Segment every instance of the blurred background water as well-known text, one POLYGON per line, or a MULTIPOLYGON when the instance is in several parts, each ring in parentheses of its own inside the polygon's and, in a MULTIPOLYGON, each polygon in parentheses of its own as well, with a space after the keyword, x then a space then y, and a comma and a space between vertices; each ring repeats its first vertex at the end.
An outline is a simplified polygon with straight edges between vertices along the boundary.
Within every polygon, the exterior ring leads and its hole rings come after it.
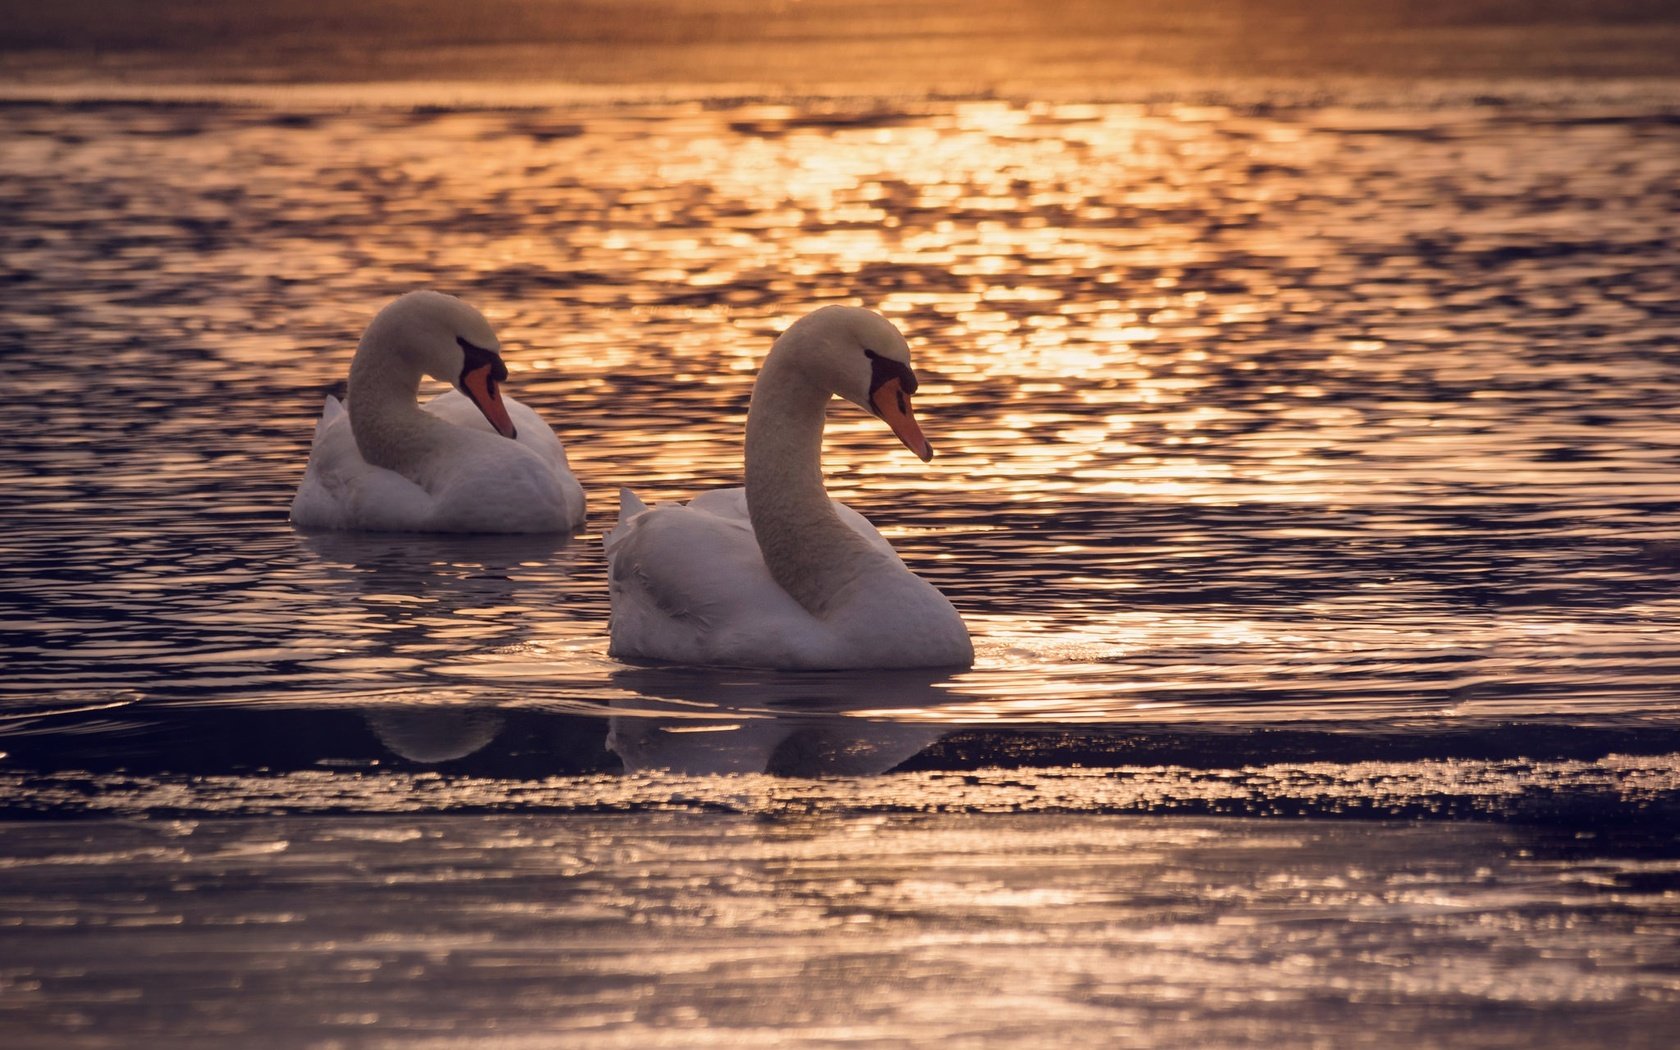
MULTIPOLYGON (((910 54, 912 89, 742 93, 730 58, 656 41, 624 54, 688 55, 715 83, 618 83, 486 82, 483 50, 461 59, 475 86, 312 84, 320 52, 281 47, 239 77, 211 64, 217 84, 158 82, 182 57, 109 40, 103 81, 14 43, 0 113, 0 440, 0 1030, 12 1045, 958 1045, 1661 1045, 1680 1007, 1676 809, 1680 756, 1680 433, 1675 345, 1680 329, 1680 98, 1666 81, 1462 82, 1410 68, 1426 50, 1365 26, 1391 77, 1350 87, 1094 82, 1092 52, 1035 92, 929 90, 993 73, 910 54), (628 666, 608 659, 601 539, 624 483, 653 500, 740 482, 739 437, 756 364, 783 326, 827 301, 878 308, 908 334, 923 383, 917 407, 940 455, 924 467, 860 412, 833 411, 826 456, 830 491, 870 517, 969 620, 979 658, 963 673, 789 675, 628 666), (339 388, 360 329, 387 298, 422 285, 463 295, 498 327, 516 395, 554 425, 591 497, 588 527, 571 539, 298 534, 284 519, 325 393, 339 388)), ((1256 54, 1306 31, 1265 3, 1256 54)), ((1593 25, 1582 39, 1665 39, 1662 26, 1593 25)), ((1155 26, 1153 55, 1185 66, 1184 39, 1155 26)), ((983 4, 975 39, 1020 28, 983 4)), ((1463 32, 1524 35, 1496 18, 1463 32)))

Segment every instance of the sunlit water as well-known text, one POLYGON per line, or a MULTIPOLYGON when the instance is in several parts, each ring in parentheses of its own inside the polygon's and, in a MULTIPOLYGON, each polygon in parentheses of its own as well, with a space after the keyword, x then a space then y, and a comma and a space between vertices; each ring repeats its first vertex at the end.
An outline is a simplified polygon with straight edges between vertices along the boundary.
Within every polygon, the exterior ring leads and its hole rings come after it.
POLYGON ((0 953, 0 1014, 29 1045, 98 1045, 113 1025, 180 1045, 296 1045, 304 1036, 439 1046, 538 995, 501 1045, 549 1046, 550 1021, 593 1046, 644 1046, 708 1020, 717 1045, 771 1045, 778 1030, 819 1045, 1148 1045, 1379 1045, 1400 1030, 1445 1043, 1461 1021, 1572 1046, 1597 1023, 1630 1047, 1680 1007, 1672 834, 1680 764, 1680 364, 1680 126, 1664 107, 1489 103, 1457 106, 1078 106, 972 102, 425 110, 128 105, 0 106, 1 388, 0 809, 13 818, 112 816, 123 822, 0 824, 0 953), (830 300, 879 308, 909 335, 923 383, 917 407, 940 455, 924 467, 875 420, 837 406, 826 451, 830 490, 870 517, 969 620, 979 659, 965 673, 784 675, 625 666, 609 659, 601 538, 626 484, 650 501, 740 482, 739 438, 756 362, 792 318, 830 300), (387 297, 420 285, 456 292, 485 310, 508 348, 511 392, 553 423, 591 497, 589 526, 574 539, 299 535, 285 521, 323 395, 342 380, 359 330, 387 297), (1326 826, 1224 820, 1269 815, 1486 818, 1551 828, 1326 826), (335 1007, 286 977, 297 966, 361 988, 335 1007), (873 1012, 798 988, 890 989, 873 1012), (1608 825, 1639 845, 1564 847, 1608 825), (185 1020, 169 1006, 209 995, 223 1011, 185 1020), (427 914, 411 938, 379 924, 427 914), (95 940, 135 958, 90 962, 95 940), (752 947, 761 918, 781 939, 752 947))
POLYGON ((222 1047, 911 1047, 1670 1047, 1680 987, 1680 922, 1673 905, 1674 863, 1551 831, 1472 824, 1413 826, 1095 816, 755 820, 736 815, 658 814, 636 819, 594 816, 352 821, 311 818, 124 824, 92 844, 83 825, 0 826, 0 904, 23 915, 4 935, 37 962, 33 973, 0 989, 18 1045, 222 1047), (110 953, 90 963, 91 943, 110 953))

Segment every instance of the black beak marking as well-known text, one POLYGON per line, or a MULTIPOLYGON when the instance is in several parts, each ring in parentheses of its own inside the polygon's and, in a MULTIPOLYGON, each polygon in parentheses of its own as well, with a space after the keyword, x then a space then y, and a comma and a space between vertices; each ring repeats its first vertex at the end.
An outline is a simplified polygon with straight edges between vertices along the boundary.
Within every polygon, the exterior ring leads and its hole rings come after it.
POLYGON ((476 345, 462 337, 457 336, 456 341, 463 351, 464 359, 459 384, 467 374, 483 367, 490 366, 488 386, 493 394, 497 392, 497 384, 508 379, 508 372, 504 361, 496 352, 476 345))
POLYGON ((872 373, 869 391, 873 403, 873 395, 883 384, 895 378, 901 382, 898 396, 899 409, 908 413, 907 396, 915 393, 918 383, 916 376, 908 366, 900 362, 886 358, 866 348, 864 352, 871 362, 872 373))

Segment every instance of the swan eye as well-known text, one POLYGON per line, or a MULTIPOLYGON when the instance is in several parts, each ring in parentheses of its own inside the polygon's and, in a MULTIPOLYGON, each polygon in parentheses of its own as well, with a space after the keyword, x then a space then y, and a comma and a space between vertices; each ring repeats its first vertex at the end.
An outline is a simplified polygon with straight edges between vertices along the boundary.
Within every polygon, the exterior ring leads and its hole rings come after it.
POLYGON ((456 341, 463 353, 463 365, 461 375, 486 367, 490 368, 489 377, 492 383, 504 381, 509 377, 505 363, 496 352, 476 345, 462 337, 457 336, 456 341))
POLYGON ((919 384, 914 374, 906 364, 884 357, 865 347, 864 353, 871 363, 872 371, 870 386, 871 396, 881 386, 888 381, 895 378, 900 381, 901 395, 914 394, 919 384))

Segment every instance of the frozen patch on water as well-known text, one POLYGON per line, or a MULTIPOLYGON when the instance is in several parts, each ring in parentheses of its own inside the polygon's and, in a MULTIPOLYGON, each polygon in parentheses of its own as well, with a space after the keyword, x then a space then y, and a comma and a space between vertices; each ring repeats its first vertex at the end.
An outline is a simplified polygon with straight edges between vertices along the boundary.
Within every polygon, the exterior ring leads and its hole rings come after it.
POLYGON ((0 881, 0 990, 10 1046, 77 1049, 124 1043, 195 1048, 343 1042, 369 1046, 809 1046, 1107 1047, 1459 1045, 1468 1031, 1487 1045, 1665 1047, 1680 998, 1675 856, 1613 832, 1486 825, 1232 820, 1122 816, 740 813, 684 807, 636 814, 392 815, 380 820, 307 817, 0 825, 0 853, 15 860, 0 881))

